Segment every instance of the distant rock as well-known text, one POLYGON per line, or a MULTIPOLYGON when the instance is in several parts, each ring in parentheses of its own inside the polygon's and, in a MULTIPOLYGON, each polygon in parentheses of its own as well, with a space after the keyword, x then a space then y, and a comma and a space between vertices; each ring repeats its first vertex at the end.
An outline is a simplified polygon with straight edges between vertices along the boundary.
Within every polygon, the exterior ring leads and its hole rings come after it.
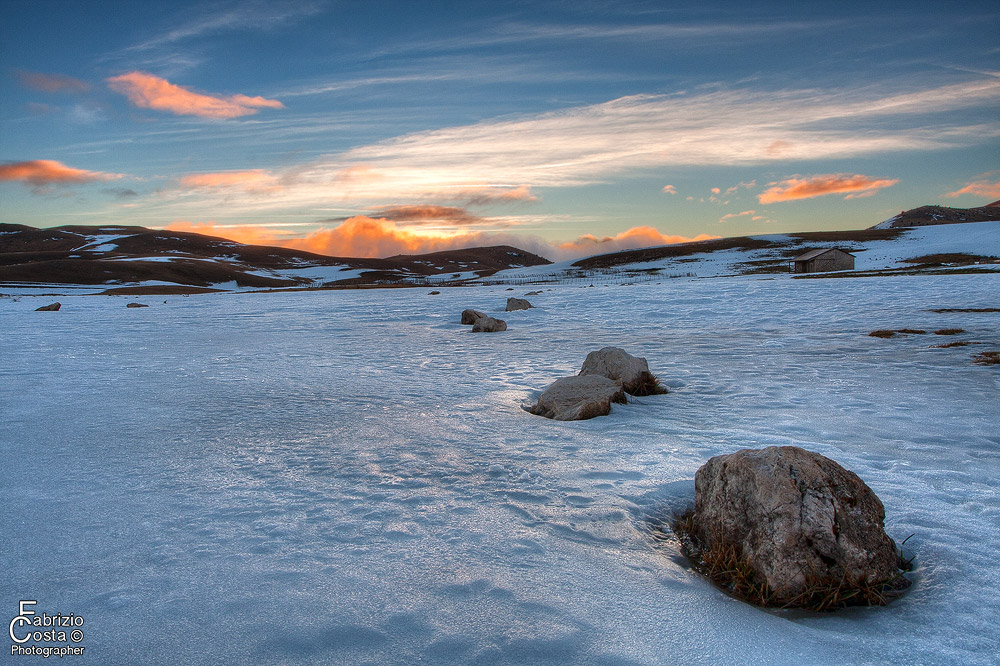
POLYGON ((150 307, 146 304, 135 302, 130 302, 125 306, 128 308, 141 308, 150 307))
POLYGON ((646 359, 632 356, 619 347, 605 347, 598 351, 589 353, 583 365, 579 375, 584 376, 594 375, 606 377, 620 384, 627 393, 638 396, 642 396, 667 393, 666 389, 662 387, 654 375, 650 373, 646 359))
POLYGON ((493 318, 494 317, 485 316, 476 320, 473 325, 472 332, 498 332, 507 330, 506 321, 493 318))
POLYGON ((701 544, 700 558, 708 560, 727 549, 752 571, 751 576, 769 586, 771 605, 799 605, 816 588, 828 593, 842 586, 869 589, 895 579, 907 583, 898 576, 899 555, 894 542, 884 531, 884 507, 872 490, 856 475, 827 457, 800 448, 787 446, 741 451, 711 458, 695 475, 696 506, 693 516, 693 533, 701 544))
POLYGON ((477 320, 488 316, 484 313, 473 309, 465 309, 461 315, 461 325, 473 325, 477 320))
POLYGON ((430 294, 427 295, 438 295, 442 292, 435 290, 428 293, 430 294))
POLYGON ((539 295, 543 293, 542 291, 533 291, 525 293, 525 296, 532 296, 539 295))
POLYGON ((596 375, 567 377, 557 380, 544 390, 537 403, 528 410, 533 414, 560 421, 588 419, 609 414, 612 402, 625 404, 626 397, 622 387, 612 380, 596 375))
POLYGON ((60 310, 61 306, 61 302, 55 302, 45 306, 38 307, 35 311, 56 311, 60 310))
POLYGON ((511 297, 507 299, 506 308, 507 312, 533 308, 530 302, 525 299, 511 297))

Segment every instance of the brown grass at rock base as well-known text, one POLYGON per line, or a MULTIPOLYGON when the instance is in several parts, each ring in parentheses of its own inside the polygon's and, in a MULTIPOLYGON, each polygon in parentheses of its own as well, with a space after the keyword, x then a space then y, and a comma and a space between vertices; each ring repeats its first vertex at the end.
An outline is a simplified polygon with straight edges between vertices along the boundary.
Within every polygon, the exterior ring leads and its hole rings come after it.
POLYGON ((707 578, 723 591, 740 600, 761 607, 789 609, 793 608, 820 612, 836 610, 851 606, 883 606, 900 596, 911 582, 901 574, 912 569, 912 559, 906 560, 899 556, 899 570, 895 576, 886 581, 852 580, 845 574, 839 578, 812 572, 806 572, 806 590, 795 596, 783 595, 772 589, 765 579, 757 573, 743 554, 739 545, 734 543, 717 543, 708 548, 704 547, 694 523, 694 513, 691 509, 674 517, 672 528, 680 543, 682 552, 688 559, 693 570, 707 578))
POLYGON ((635 389, 628 392, 632 395, 639 396, 660 395, 669 393, 669 391, 653 373, 644 373, 641 377, 637 386, 633 387, 635 389))

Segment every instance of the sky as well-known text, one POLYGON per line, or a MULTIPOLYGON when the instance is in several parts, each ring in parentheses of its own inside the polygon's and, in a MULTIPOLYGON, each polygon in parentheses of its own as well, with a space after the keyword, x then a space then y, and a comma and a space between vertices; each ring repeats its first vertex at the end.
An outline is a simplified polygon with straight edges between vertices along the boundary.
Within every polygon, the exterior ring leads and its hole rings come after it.
POLYGON ((1 0, 0 16, 0 222, 37 226, 131 225, 203 232, 249 242, 290 246, 336 256, 383 256, 506 243, 555 259, 710 237, 865 228, 920 204, 975 207, 1000 199, 1000 9, 995 2, 883 2, 879 3, 723 2, 339 2, 335 0, 155 2, 1 0))

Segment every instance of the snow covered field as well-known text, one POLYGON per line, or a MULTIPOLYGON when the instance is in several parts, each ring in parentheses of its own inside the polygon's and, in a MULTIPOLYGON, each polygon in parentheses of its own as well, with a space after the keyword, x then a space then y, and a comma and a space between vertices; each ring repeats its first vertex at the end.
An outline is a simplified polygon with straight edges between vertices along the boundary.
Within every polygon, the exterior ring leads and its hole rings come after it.
POLYGON ((52 298, 0 299, 0 503, 0 607, 13 619, 20 599, 38 600, 36 610, 84 616, 83 663, 592 664, 989 664, 1000 654, 996 582, 1000 541, 1000 368, 973 365, 973 353, 1000 348, 1000 313, 933 313, 927 309, 999 307, 1000 274, 810 280, 753 278, 677 279, 625 287, 558 286, 531 299, 537 309, 503 314, 508 332, 476 335, 456 322, 466 306, 497 314, 512 293, 499 287, 356 291, 143 297, 149 308, 127 310, 121 297, 64 296, 62 312, 32 312, 52 298), (672 542, 656 538, 658 522, 693 501, 694 471, 714 454, 792 443, 829 456, 860 475, 886 504, 888 533, 917 558, 912 591, 889 607, 816 615, 769 613, 733 600, 685 569, 672 542), (551 381, 577 371, 587 353, 609 344, 644 357, 673 392, 614 407, 611 416, 584 422, 552 422, 520 409, 551 381), (879 328, 922 328, 930 333, 883 340, 866 335, 879 328), (933 349, 957 339, 988 344, 933 349), (959 336, 934 336, 942 328, 965 328, 959 336))

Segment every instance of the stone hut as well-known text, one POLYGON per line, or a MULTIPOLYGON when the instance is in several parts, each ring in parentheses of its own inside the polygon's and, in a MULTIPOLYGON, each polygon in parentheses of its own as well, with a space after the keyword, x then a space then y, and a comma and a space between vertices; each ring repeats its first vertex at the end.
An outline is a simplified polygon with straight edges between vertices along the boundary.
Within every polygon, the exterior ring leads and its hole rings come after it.
POLYGON ((855 256, 845 251, 834 248, 812 250, 796 257, 790 261, 790 268, 792 273, 814 273, 847 270, 855 270, 855 256))

